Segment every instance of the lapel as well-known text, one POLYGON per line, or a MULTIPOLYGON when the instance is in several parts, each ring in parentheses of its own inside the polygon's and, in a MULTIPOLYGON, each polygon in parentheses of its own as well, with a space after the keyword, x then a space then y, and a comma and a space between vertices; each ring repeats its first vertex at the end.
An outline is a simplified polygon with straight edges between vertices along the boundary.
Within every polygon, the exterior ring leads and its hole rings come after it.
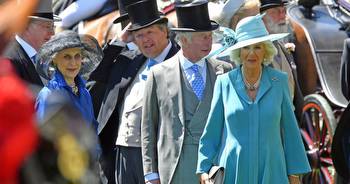
POLYGON ((172 98, 173 105, 173 109, 175 114, 178 114, 180 121, 184 126, 185 122, 184 114, 183 99, 183 94, 182 89, 183 87, 181 83, 182 78, 181 69, 179 58, 179 54, 177 54, 174 56, 168 61, 169 65, 165 72, 167 76, 165 79, 167 84, 167 88, 169 93, 172 98))
POLYGON ((14 59, 18 59, 19 65, 15 66, 21 69, 18 70, 21 71, 21 75, 27 80, 32 83, 42 86, 44 86, 42 81, 34 65, 31 60, 22 47, 16 40, 14 43, 14 48, 16 53, 17 51, 17 57, 16 55, 14 59))
POLYGON ((171 42, 172 44, 171 48, 168 53, 164 60, 164 61, 169 59, 175 55, 179 50, 179 47, 177 43, 175 42, 171 42))
MULTIPOLYGON (((230 73, 230 77, 231 81, 233 81, 235 88, 238 94, 246 103, 251 104, 252 102, 249 97, 246 91, 245 86, 243 80, 241 71, 242 67, 238 67, 235 73, 230 73)), ((269 79, 269 72, 268 67, 264 66, 259 88, 257 93, 256 98, 254 103, 257 103, 271 87, 271 83, 269 79)))
POLYGON ((110 117, 115 110, 117 105, 118 107, 123 100, 124 94, 126 90, 130 85, 143 63, 147 60, 143 55, 138 55, 135 59, 131 60, 125 56, 119 55, 117 59, 118 61, 111 70, 110 76, 108 82, 108 84, 104 98, 98 117, 99 126, 98 129, 98 133, 100 133, 110 118, 110 117))
MULTIPOLYGON (((271 86, 270 76, 269 72, 268 67, 264 66, 259 88, 258 91, 258 95, 257 93, 256 100, 254 101, 258 102, 265 94, 270 89, 272 85, 271 86)), ((272 80, 274 80, 273 77, 272 80)))

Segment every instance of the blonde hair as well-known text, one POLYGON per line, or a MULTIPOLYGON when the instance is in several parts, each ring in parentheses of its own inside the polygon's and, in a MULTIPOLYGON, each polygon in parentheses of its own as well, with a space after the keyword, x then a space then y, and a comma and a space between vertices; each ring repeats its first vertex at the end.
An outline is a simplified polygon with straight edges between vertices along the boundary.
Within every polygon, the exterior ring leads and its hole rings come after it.
MULTIPOLYGON (((271 64, 273 60, 275 55, 277 55, 277 50, 273 43, 270 41, 266 41, 262 42, 264 45, 265 52, 265 56, 263 60, 263 64, 266 65, 267 65, 271 64)), ((230 58, 237 66, 242 64, 242 59, 241 61, 240 54, 241 48, 237 49, 234 50, 230 52, 230 58)))

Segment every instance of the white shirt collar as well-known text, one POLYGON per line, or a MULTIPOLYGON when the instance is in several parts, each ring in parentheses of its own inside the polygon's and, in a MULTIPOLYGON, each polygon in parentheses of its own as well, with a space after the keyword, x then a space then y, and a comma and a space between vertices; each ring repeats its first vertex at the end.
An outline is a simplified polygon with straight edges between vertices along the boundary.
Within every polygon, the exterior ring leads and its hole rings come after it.
POLYGON ((16 34, 15 38, 17 42, 21 45, 29 57, 30 58, 31 58, 37 54, 37 52, 33 47, 20 37, 17 35, 16 34))
POLYGON ((168 41, 168 44, 165 49, 163 49, 162 53, 156 57, 152 59, 154 59, 157 63, 163 62, 164 61, 172 46, 172 45, 171 41, 168 41))
POLYGON ((179 59, 182 66, 185 70, 189 69, 189 68, 193 66, 191 65, 198 64, 196 65, 200 66, 201 69, 204 69, 205 65, 205 58, 203 58, 195 63, 193 63, 183 56, 183 54, 182 50, 178 51, 180 52, 179 57, 180 55, 180 59, 179 59))

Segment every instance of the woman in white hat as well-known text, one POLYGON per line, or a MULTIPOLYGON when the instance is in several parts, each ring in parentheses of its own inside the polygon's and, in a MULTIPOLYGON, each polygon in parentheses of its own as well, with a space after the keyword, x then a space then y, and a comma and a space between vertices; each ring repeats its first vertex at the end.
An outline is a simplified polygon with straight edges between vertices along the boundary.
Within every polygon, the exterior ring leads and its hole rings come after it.
POLYGON ((231 55, 237 66, 234 70, 218 77, 215 85, 211 108, 206 125, 199 144, 197 172, 200 176, 201 183, 206 183, 209 179, 207 173, 214 164, 225 168, 224 183, 231 184, 270 184, 274 183, 285 184, 290 183, 294 184, 299 183, 299 176, 310 171, 310 168, 294 114, 288 86, 288 79, 287 75, 268 66, 277 51, 273 45, 272 41, 282 38, 288 34, 268 34, 263 22, 261 14, 242 19, 237 25, 235 34, 225 36, 227 50, 223 52, 231 55))
POLYGON ((63 94, 81 113, 88 124, 96 130, 97 128, 97 122, 94 117, 93 108, 91 97, 85 85, 85 81, 81 76, 82 73, 88 73, 93 70, 102 57, 102 52, 97 43, 94 39, 86 35, 80 35, 72 31, 64 31, 54 36, 46 43, 42 47, 38 54, 39 57, 37 63, 38 72, 43 78, 51 79, 45 87, 39 92, 36 103, 36 108, 39 121, 43 121, 49 112, 51 107, 48 102, 50 99, 51 94, 57 92, 63 94))

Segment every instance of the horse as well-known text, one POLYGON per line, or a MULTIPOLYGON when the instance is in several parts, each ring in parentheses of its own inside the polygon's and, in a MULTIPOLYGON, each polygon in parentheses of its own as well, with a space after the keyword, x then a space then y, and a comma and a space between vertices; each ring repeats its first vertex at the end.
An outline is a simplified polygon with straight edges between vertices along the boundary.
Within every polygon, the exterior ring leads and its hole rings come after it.
MULTIPOLYGON (((102 46, 114 39, 120 37, 122 33, 122 25, 120 24, 114 24, 113 22, 116 18, 120 16, 119 10, 117 10, 102 16, 95 19, 83 21, 79 23, 78 30, 79 33, 92 35, 93 36, 97 39, 100 45, 102 46)), ((172 26, 177 25, 177 19, 175 10, 174 5, 174 3, 172 3, 168 0, 164 1, 161 1, 161 5, 159 2, 158 5, 161 8, 160 13, 164 16, 168 18, 169 23, 169 27, 174 27, 172 26)))

